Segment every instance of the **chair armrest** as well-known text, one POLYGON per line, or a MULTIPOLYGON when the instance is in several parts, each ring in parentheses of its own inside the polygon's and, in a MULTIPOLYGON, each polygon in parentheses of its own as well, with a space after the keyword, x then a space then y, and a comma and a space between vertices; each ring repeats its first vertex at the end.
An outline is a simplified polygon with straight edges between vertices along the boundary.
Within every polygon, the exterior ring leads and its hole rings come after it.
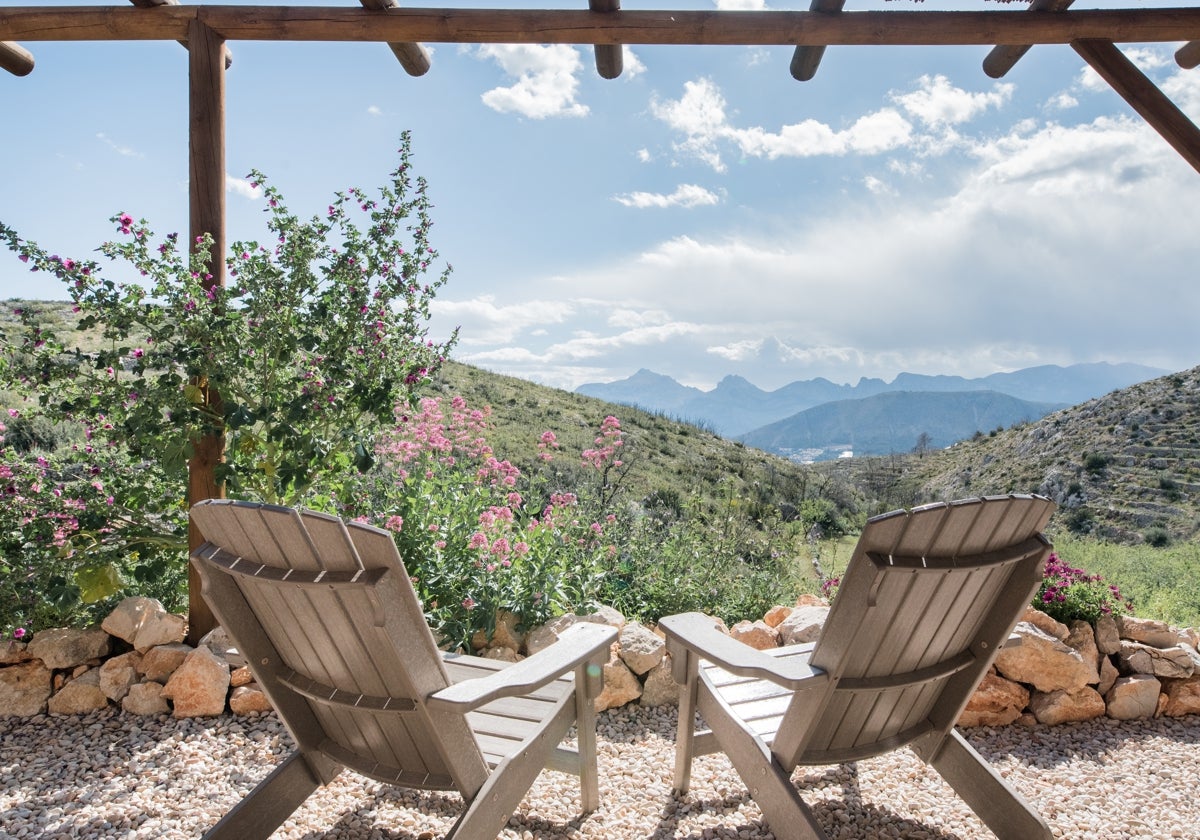
POLYGON ((669 643, 678 644, 702 658, 713 662, 731 673, 741 676, 766 679, 780 686, 794 690, 803 686, 810 687, 828 679, 826 672, 809 665, 806 659, 796 657, 778 658, 759 651, 730 637, 717 629, 715 619, 695 612, 666 617, 659 622, 659 626, 665 633, 669 643))
POLYGON ((608 625, 586 622, 582 622, 570 626, 560 635, 558 641, 528 658, 483 677, 465 680, 442 689, 430 696, 427 701, 429 707, 464 713, 501 697, 526 694, 544 686, 580 665, 602 655, 607 659, 607 650, 617 636, 617 628, 608 625))

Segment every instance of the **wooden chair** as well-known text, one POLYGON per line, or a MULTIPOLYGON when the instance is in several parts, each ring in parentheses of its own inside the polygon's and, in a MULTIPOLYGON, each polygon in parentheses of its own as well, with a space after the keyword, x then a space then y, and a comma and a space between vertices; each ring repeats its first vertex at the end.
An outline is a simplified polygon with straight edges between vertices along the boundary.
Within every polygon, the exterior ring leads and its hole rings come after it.
POLYGON ((817 642, 760 652, 717 631, 713 619, 693 612, 662 619, 676 678, 682 685, 675 776, 676 791, 687 792, 693 756, 724 751, 759 805, 772 832, 780 839, 826 837, 789 778, 798 765, 834 765, 879 755, 906 745, 943 777, 1000 839, 1051 838, 1048 825, 955 730, 953 726, 1040 584, 1050 545, 1041 533, 1056 505, 1037 496, 1004 496, 938 504, 874 517, 864 529, 817 642), (711 731, 696 733, 694 712, 699 711, 711 731))
POLYGON ((212 838, 268 837, 319 785, 330 782, 344 766, 371 778, 404 787, 432 790, 458 790, 464 799, 464 812, 446 837, 494 839, 543 767, 580 775, 582 808, 586 813, 598 807, 594 698, 601 688, 601 666, 616 635, 615 628, 597 624, 573 625, 549 648, 514 665, 439 651, 391 536, 387 532, 319 513, 267 505, 213 500, 194 505, 191 516, 207 541, 191 555, 202 578, 204 597, 249 664, 254 676, 295 739, 298 748, 205 836, 212 838), (571 725, 578 721, 578 751, 558 747, 571 725))

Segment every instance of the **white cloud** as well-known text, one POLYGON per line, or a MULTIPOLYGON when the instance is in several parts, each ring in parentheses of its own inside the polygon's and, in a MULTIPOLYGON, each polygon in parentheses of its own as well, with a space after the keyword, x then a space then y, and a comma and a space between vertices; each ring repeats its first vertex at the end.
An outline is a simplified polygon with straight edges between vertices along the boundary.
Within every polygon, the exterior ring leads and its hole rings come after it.
POLYGON ((677 207, 690 208, 720 204, 720 196, 700 186, 691 184, 682 184, 672 193, 668 195, 644 192, 636 192, 615 196, 614 200, 627 207, 642 208, 662 208, 677 207))
POLYGON ((261 187, 253 186, 251 182, 245 179, 236 177, 226 174, 225 179, 225 187, 227 192, 233 193, 247 199, 256 200, 262 198, 262 191, 261 187))
POLYGON ((382 115, 382 109, 375 105, 369 105, 366 110, 369 115, 377 117, 382 115))
POLYGON ((643 148, 638 150, 635 155, 640 163, 648 163, 652 161, 652 156, 648 149, 643 148))
POLYGON ((623 47, 623 69, 622 76, 626 78, 633 78, 643 73, 647 70, 646 66, 628 45, 623 47))
POLYGON ((128 146, 117 143, 110 138, 103 132, 99 132, 95 136, 114 151, 123 156, 138 158, 143 158, 144 154, 128 146))
POLYGON ((1047 103, 1047 108, 1058 110, 1068 110, 1077 107, 1079 103, 1078 99, 1066 90, 1053 96, 1047 103))
POLYGON ((715 0, 715 4, 718 10, 723 11, 762 11, 768 8, 764 0, 715 0))
POLYGON ((579 82, 578 76, 583 66, 578 49, 569 45, 497 44, 483 44, 476 49, 476 56, 493 60, 509 75, 517 80, 512 86, 494 88, 481 95, 484 104, 500 113, 515 113, 538 120, 550 117, 582 117, 589 113, 588 107, 576 101, 579 82))
POLYGON ((927 126, 936 127, 948 125, 961 125, 991 107, 998 107, 1007 103, 1011 98, 1015 86, 1008 83, 996 84, 992 91, 972 93, 952 85, 944 75, 929 76, 925 75, 918 80, 919 89, 906 94, 894 94, 892 99, 909 113, 927 126))
POLYGON ((431 311, 445 322, 462 326, 461 341, 465 345, 480 344, 509 343, 524 331, 536 329, 547 325, 560 324, 573 314, 574 308, 570 302, 545 299, 497 306, 493 295, 484 295, 471 300, 455 301, 438 298, 431 303, 431 311))

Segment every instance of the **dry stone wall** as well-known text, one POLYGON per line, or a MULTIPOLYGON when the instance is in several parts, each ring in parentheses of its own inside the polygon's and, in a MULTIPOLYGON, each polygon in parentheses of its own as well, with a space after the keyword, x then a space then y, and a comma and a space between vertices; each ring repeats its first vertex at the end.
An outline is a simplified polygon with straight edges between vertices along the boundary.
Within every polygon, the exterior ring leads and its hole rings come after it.
MULTIPOLYGON (((193 648, 184 642, 187 622, 149 598, 126 598, 97 628, 43 630, 27 642, 0 643, 0 716, 28 717, 43 714, 76 714, 116 706, 131 714, 194 717, 267 711, 271 707, 238 652, 220 627, 193 648)), ((959 725, 1057 724, 1103 716, 1126 720, 1200 713, 1200 638, 1195 630, 1132 617, 1104 618, 1094 626, 1082 621, 1066 626, 1030 607, 1015 630, 1019 643, 1004 648, 961 715, 959 725)), ((513 615, 500 615, 493 637, 476 636, 472 645, 474 654, 504 661, 517 661, 554 643, 564 629, 579 621, 615 625, 620 633, 603 668, 604 689, 595 702, 597 712, 635 702, 645 706, 677 704, 679 694, 662 634, 607 607, 585 615, 566 614, 528 632, 519 631, 513 615)), ((732 637, 758 650, 816 640, 830 607, 826 600, 803 595, 794 606, 775 606, 760 619, 719 626, 732 637)))

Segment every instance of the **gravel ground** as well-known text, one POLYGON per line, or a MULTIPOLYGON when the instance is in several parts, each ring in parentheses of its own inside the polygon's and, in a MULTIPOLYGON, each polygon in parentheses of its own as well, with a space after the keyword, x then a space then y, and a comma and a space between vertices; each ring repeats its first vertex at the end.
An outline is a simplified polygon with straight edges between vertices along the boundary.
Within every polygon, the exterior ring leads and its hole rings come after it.
MULTIPOLYGON (((190 838, 199 836, 291 750, 291 739, 274 715, 204 719, 143 718, 114 711, 74 717, 0 718, 0 838, 190 838)), ((1200 838, 1200 799, 1195 788, 1200 768, 1200 716, 1129 723, 1100 719, 1086 724, 966 730, 967 738, 1050 821, 1056 836, 1066 838, 1200 838)), ((600 714, 599 737, 602 807, 588 818, 578 817, 575 778, 552 772, 542 773, 501 836, 507 840, 719 838, 769 838, 759 811, 723 755, 702 757, 695 763, 692 792, 680 800, 671 796, 675 710, 629 708, 600 714)), ((993 837, 942 781, 905 749, 884 757, 836 767, 802 768, 793 776, 830 838, 988 838, 993 837)), ((461 804, 456 795, 401 791, 347 772, 316 793, 276 832, 275 838, 379 838, 383 840, 424 840, 445 835, 461 804)))

